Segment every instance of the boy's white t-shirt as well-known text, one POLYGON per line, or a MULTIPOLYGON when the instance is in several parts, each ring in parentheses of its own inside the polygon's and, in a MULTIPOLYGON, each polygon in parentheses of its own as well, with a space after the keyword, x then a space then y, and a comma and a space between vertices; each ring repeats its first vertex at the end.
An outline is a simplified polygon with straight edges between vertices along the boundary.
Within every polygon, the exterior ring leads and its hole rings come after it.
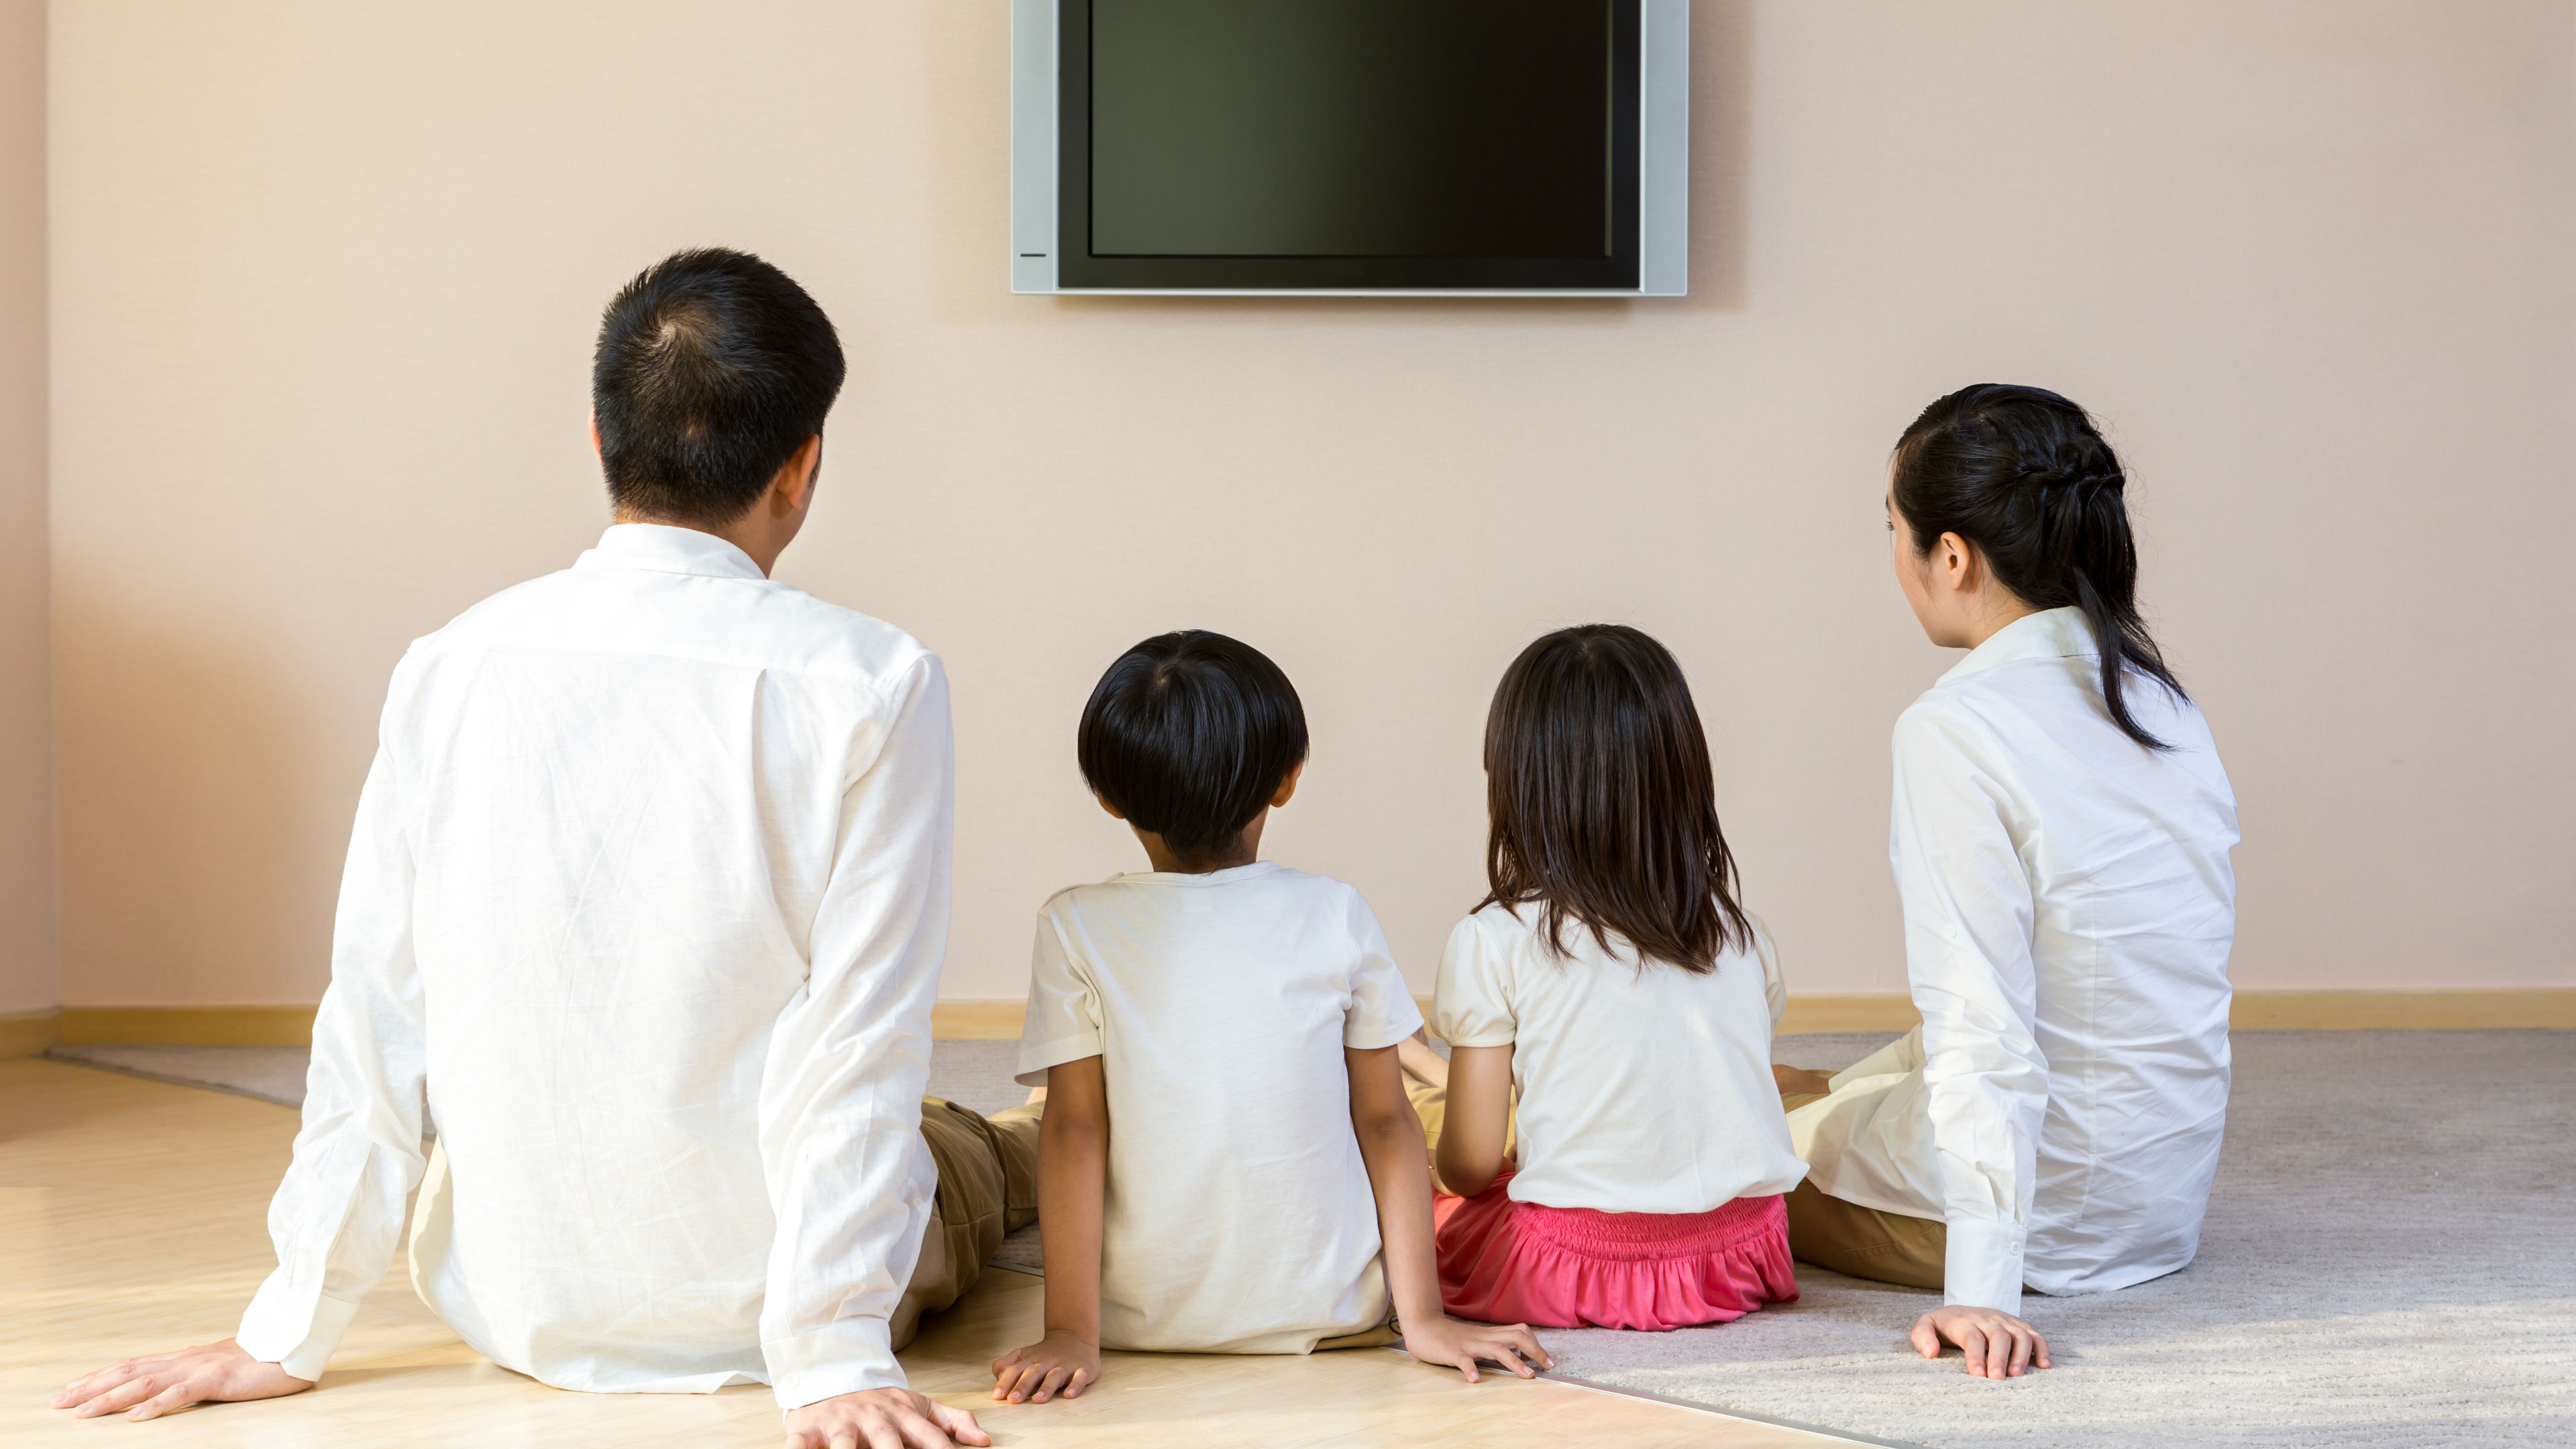
POLYGON ((1102 1056, 1110 1118, 1101 1275, 1101 1346, 1119 1349, 1260 1353, 1307 1353, 1319 1340, 1374 1329, 1390 1314, 1374 1197, 1351 1120, 1345 1048, 1384 1049, 1412 1034, 1422 1022, 1374 915, 1356 889, 1338 881, 1263 862, 1205 874, 1134 873, 1055 895, 1040 911, 1018 1080, 1039 1086, 1047 1067, 1102 1056))
POLYGON ((1614 933, 1607 952, 1589 928, 1569 920, 1562 935, 1566 956, 1553 956, 1540 932, 1541 907, 1486 906, 1453 929, 1439 971, 1433 1029, 1455 1047, 1514 1046, 1519 1167, 1507 1186, 1510 1198, 1554 1207, 1665 1214, 1705 1213, 1737 1197, 1785 1194, 1807 1171, 1793 1151, 1771 1066, 1769 1041, 1786 997, 1773 947, 1757 921, 1753 951, 1731 950, 1704 976, 1656 961, 1640 967, 1625 941, 1614 933))

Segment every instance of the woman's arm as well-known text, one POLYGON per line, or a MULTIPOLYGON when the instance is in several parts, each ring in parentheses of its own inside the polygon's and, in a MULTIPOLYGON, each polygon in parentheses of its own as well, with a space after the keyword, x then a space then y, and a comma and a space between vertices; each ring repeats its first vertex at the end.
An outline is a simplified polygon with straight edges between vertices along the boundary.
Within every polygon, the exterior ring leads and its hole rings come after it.
POLYGON ((1453 1047, 1448 1066, 1447 1111, 1436 1153, 1439 1181, 1447 1191, 1472 1198, 1488 1190, 1505 1165, 1511 1110, 1513 1045, 1492 1047, 1453 1047))
POLYGON ((1092 1056, 1048 1068, 1046 1107, 1040 1129, 1039 1214, 1045 1267, 1045 1337, 1037 1344, 1012 1351, 993 1363, 995 1399, 1044 1403, 1059 1393, 1074 1398, 1102 1375, 1098 1344, 1106 1154, 1110 1128, 1102 1057, 1092 1056))
POLYGON ((1465 1323, 1447 1318, 1441 1301, 1432 1226, 1430 1181, 1422 1157, 1423 1130, 1404 1089, 1395 1047, 1345 1050, 1353 1124, 1377 1204, 1387 1277, 1408 1352, 1424 1362, 1456 1366, 1471 1383, 1479 1380, 1478 1360, 1496 1361, 1525 1379, 1554 1364, 1525 1325, 1495 1326, 1465 1323))

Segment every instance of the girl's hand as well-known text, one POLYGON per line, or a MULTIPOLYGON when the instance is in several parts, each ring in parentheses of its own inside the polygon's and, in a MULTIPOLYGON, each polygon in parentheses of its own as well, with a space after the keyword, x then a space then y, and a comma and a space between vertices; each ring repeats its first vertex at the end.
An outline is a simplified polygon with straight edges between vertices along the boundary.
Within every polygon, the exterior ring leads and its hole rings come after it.
POLYGON ((1060 1392, 1066 1398, 1078 1397, 1084 1388, 1102 1377, 1098 1346, 1069 1333, 1053 1329, 1037 1344, 1011 1351, 991 1364, 997 1380, 991 1396, 999 1401, 1045 1403, 1060 1392))
POLYGON ((1552 1368, 1555 1362, 1525 1325, 1488 1325, 1461 1321, 1442 1316, 1418 1325, 1409 1321, 1402 1323, 1404 1348, 1422 1362, 1458 1368, 1470 1384, 1480 1380, 1478 1359, 1495 1361, 1521 1378, 1535 1378, 1536 1368, 1552 1368))

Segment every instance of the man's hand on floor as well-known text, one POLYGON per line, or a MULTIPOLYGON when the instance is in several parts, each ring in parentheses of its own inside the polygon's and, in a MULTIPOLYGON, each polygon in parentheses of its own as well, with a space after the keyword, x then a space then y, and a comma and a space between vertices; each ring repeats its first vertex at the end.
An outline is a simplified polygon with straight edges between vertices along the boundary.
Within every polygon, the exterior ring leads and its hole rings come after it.
POLYGON ((123 1410, 132 1421, 147 1420, 198 1402, 255 1400, 290 1395, 311 1388, 313 1382, 288 1375, 279 1365, 256 1360, 230 1338, 216 1343, 124 1362, 76 1380, 50 1402, 53 1408, 74 1408, 76 1417, 98 1417, 123 1410))
POLYGON ((2031 1367, 2052 1367, 2045 1338, 2023 1320, 1995 1309, 1950 1305, 1921 1315, 1910 1334, 1912 1345, 1926 1358, 1939 1358, 1945 1343, 1958 1345, 1965 1353, 1965 1372, 1995 1380, 2022 1375, 2031 1367))
POLYGON ((950 1445, 987 1446, 992 1442, 970 1414, 908 1389, 886 1388, 839 1395, 802 1406, 787 1413, 785 1449, 949 1449, 950 1445))

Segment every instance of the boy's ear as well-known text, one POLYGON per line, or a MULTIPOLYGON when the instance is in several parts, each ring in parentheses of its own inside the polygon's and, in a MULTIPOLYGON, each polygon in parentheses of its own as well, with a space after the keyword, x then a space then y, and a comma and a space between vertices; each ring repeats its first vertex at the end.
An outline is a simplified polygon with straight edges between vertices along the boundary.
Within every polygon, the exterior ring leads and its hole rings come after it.
POLYGON ((1292 768, 1281 781, 1270 803, 1271 808, 1284 807, 1293 797, 1302 773, 1303 761, 1292 768))
POLYGON ((1123 822, 1127 818, 1122 811, 1103 796, 1095 794, 1095 799, 1102 809, 1113 818, 1123 822))

